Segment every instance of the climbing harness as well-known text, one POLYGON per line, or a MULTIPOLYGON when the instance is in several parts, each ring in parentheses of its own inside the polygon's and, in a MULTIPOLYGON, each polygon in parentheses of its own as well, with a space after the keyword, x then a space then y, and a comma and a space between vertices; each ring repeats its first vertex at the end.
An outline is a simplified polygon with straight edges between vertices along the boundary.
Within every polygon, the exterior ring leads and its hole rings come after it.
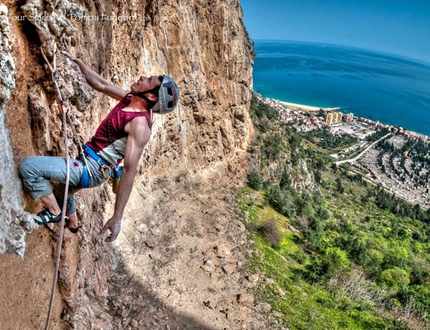
MULTIPOLYGON (((102 174, 105 180, 109 183, 110 183, 111 179, 111 174, 110 174, 113 166, 108 162, 105 160, 86 144, 85 143, 82 147, 86 156, 90 157, 98 163, 101 169, 102 174), (107 175, 106 171, 109 171, 107 175)), ((89 186, 89 178, 85 177, 87 176, 85 170, 84 172, 80 182, 78 186, 78 188, 85 188, 89 186)))

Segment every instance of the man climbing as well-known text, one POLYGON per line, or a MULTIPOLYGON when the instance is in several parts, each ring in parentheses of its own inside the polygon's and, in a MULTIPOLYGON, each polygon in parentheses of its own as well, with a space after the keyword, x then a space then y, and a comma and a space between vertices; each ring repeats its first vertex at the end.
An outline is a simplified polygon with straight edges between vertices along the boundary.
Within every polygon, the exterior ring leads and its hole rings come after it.
MULTIPOLYGON (((160 76, 142 77, 131 85, 129 92, 108 82, 90 68, 82 61, 63 50, 64 55, 77 64, 91 87, 119 101, 102 122, 94 135, 84 146, 84 155, 80 155, 77 159, 70 162, 70 183, 71 187, 67 203, 67 225, 70 231, 75 233, 79 230, 73 193, 79 189, 98 186, 111 176, 113 166, 119 164, 123 159, 124 167, 116 198, 114 213, 104 226, 100 233, 101 237, 109 230, 110 234, 106 241, 110 242, 116 239, 121 229, 121 219, 132 189, 134 178, 137 172, 137 165, 145 146, 149 140, 151 132, 151 112, 163 114, 173 111, 177 104, 179 97, 179 90, 175 82, 169 76, 160 76)), ((66 181, 66 162, 64 157, 32 156, 24 158, 20 165, 20 174, 22 178, 24 187, 28 190, 33 199, 40 199, 47 209, 35 215, 35 221, 40 224, 46 224, 52 222, 61 222, 61 210, 54 195, 49 180, 66 181)))

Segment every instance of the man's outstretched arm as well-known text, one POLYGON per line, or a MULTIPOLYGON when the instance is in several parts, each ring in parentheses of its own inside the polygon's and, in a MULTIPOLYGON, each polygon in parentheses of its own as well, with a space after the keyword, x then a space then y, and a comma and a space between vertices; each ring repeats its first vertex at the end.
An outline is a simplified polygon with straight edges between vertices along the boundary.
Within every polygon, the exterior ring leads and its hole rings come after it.
POLYGON ((114 213, 112 217, 107 221, 100 233, 102 237, 108 229, 111 233, 110 235, 106 240, 106 242, 110 242, 116 239, 121 229, 121 220, 127 203, 132 190, 134 179, 137 172, 137 166, 142 153, 145 146, 149 140, 150 136, 150 129, 147 121, 145 117, 135 117, 130 123, 130 127, 127 142, 126 151, 124 159, 124 167, 117 194, 114 213))
POLYGON ((98 91, 118 100, 121 100, 127 93, 127 91, 117 86, 110 83, 90 68, 81 60, 78 58, 65 51, 60 52, 72 61, 76 63, 79 67, 81 71, 84 75, 88 84, 93 88, 98 91))

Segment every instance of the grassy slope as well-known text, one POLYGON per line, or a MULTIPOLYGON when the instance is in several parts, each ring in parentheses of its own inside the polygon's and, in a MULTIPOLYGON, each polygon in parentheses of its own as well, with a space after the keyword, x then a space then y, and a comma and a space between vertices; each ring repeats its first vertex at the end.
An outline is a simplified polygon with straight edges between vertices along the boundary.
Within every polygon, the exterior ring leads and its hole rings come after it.
MULTIPOLYGON (((296 270, 304 270, 306 265, 310 264, 309 257, 299 245, 297 237, 287 226, 290 222, 287 218, 277 213, 269 206, 264 206, 264 197, 253 201, 250 197, 250 188, 241 190, 240 204, 243 210, 250 214, 249 221, 259 223, 263 223, 274 218, 283 237, 278 248, 272 248, 261 234, 255 232, 251 232, 251 238, 255 243, 255 253, 252 265, 254 271, 260 270, 268 278, 272 279, 276 284, 263 284, 256 289, 257 297, 263 301, 269 302, 274 310, 281 313, 284 324, 292 329, 386 329, 388 324, 393 323, 380 317, 377 312, 370 309, 364 309, 350 300, 336 295, 336 292, 331 292, 319 284, 310 284, 298 276, 296 270)), ((391 329, 402 329, 396 326, 391 329)))

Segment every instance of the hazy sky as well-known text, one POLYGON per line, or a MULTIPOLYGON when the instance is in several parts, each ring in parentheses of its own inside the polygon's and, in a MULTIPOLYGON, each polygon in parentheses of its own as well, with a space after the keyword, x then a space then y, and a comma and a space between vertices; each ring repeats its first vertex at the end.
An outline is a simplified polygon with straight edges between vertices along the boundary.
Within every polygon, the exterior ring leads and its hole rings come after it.
POLYGON ((430 63, 430 0, 241 0, 244 16, 245 25, 252 39, 273 39, 318 42, 357 47, 385 52, 413 58, 430 63))

